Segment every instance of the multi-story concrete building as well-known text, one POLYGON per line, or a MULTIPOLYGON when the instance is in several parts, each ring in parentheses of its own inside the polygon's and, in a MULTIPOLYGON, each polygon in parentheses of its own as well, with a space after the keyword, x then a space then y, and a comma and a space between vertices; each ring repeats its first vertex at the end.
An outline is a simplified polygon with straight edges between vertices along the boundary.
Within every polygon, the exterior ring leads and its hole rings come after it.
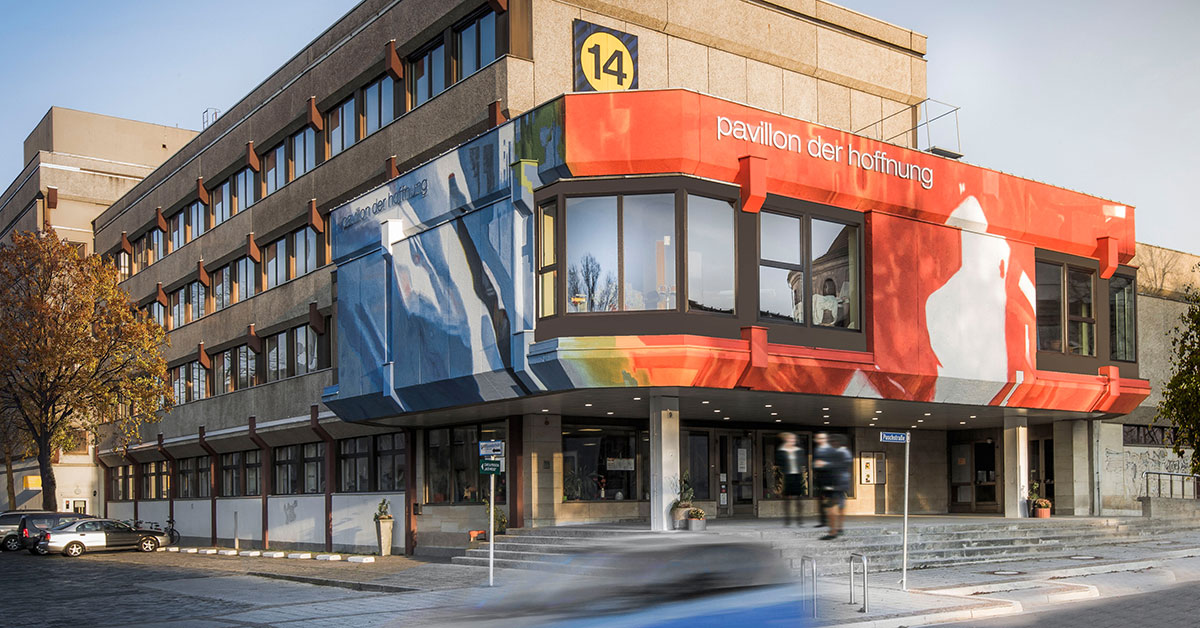
POLYGON ((362 549, 375 545, 372 514, 381 498, 394 502, 400 521, 394 545, 425 550, 466 545, 469 530, 486 528, 477 442, 502 439, 508 449, 496 496, 512 526, 637 519, 665 528, 675 488, 685 473, 710 516, 777 516, 783 509, 773 451, 778 432, 830 430, 846 438, 857 459, 849 511, 882 514, 900 509, 902 449, 879 443, 881 429, 914 432, 913 507, 918 511, 1023 513, 1029 479, 1051 480, 1059 514, 1096 512, 1088 431, 1135 408, 1149 392, 1138 371, 1134 308, 1109 306, 1133 295, 1133 208, 970 165, 923 150, 914 131, 925 94, 925 37, 821 1, 365 0, 96 219, 96 248, 129 268, 125 288, 169 329, 168 360, 179 405, 128 453, 105 450, 109 515, 175 521, 185 536, 215 542, 362 549))
MULTIPOLYGON (((56 107, 52 107, 24 141, 24 169, 0 196, 0 242, 10 242, 13 234, 52 227, 60 237, 74 243, 84 255, 93 251, 92 220, 195 135, 193 131, 56 107)), ((73 450, 59 453, 55 467, 58 480, 58 501, 64 509, 94 512, 102 493, 100 476, 93 460, 94 451, 85 441, 73 450)), ((41 507, 41 487, 36 460, 28 457, 14 464, 14 477, 18 492, 16 504, 7 504, 7 495, 3 495, 3 508, 41 507)), ((4 470, 0 467, 0 482, 4 481, 4 470)))

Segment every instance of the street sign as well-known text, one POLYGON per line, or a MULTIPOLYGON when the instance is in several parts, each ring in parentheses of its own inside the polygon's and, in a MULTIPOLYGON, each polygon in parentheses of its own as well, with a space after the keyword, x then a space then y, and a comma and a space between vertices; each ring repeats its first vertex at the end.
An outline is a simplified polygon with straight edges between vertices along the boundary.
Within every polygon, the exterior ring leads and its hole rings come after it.
POLYGON ((479 456, 504 456, 504 441, 500 440, 479 441, 479 456))
POLYGON ((908 434, 905 432, 880 432, 880 442, 887 443, 908 443, 908 434))
POLYGON ((502 465, 500 460, 480 459, 479 464, 480 473, 490 475, 500 474, 502 465))

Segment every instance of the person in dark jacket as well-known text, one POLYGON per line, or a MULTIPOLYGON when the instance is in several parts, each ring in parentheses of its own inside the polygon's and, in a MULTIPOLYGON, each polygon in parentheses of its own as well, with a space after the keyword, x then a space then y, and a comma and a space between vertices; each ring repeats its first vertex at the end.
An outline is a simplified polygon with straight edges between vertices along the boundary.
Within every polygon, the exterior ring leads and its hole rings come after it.
POLYGON ((804 492, 805 475, 807 470, 807 455, 804 449, 797 445, 797 437, 794 433, 784 432, 779 435, 780 443, 775 452, 775 465, 783 474, 784 522, 785 527, 792 524, 792 511, 795 510, 795 520, 797 527, 802 525, 802 515, 798 499, 804 492))
POLYGON ((832 540, 840 534, 846 493, 849 489, 849 476, 851 468, 852 455, 842 441, 833 442, 827 433, 818 433, 816 437, 817 446, 814 452, 815 483, 820 492, 825 510, 830 532, 821 540, 832 540))

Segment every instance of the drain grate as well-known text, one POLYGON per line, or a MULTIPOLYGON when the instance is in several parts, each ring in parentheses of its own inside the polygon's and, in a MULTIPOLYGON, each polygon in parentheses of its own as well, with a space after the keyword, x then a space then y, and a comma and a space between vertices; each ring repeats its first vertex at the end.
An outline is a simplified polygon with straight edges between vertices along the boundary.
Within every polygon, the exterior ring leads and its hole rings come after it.
POLYGON ((1008 576, 1023 575, 1025 572, 1013 570, 996 570, 996 571, 989 572, 993 575, 1004 576, 1008 576))
POLYGON ((1085 555, 1076 555, 1069 558, 1072 560, 1077 560, 1081 561, 1096 560, 1099 558, 1095 556, 1085 555))

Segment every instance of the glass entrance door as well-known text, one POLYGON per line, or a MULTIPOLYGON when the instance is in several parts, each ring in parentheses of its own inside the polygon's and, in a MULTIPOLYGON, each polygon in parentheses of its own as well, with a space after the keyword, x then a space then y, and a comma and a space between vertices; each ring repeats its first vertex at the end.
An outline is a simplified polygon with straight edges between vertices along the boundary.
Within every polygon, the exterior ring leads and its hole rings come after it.
POLYGON ((1000 480, 997 466, 997 444, 991 439, 973 441, 950 444, 950 512, 1000 512, 999 493, 1000 480))
POLYGON ((754 471, 756 467, 754 459, 754 440, 752 432, 738 432, 720 432, 718 438, 718 456, 719 460, 718 477, 718 510, 720 516, 754 516, 754 471))

